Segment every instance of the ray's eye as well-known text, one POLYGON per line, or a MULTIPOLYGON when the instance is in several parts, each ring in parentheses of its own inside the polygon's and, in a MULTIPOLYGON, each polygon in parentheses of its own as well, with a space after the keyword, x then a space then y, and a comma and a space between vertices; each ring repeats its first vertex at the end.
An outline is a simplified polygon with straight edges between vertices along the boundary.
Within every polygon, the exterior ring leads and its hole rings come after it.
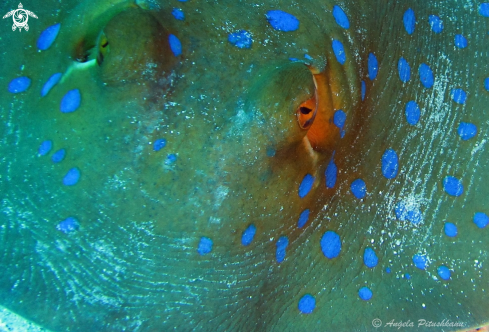
POLYGON ((296 113, 298 121, 300 128, 305 129, 309 129, 314 121, 317 112, 316 97, 312 97, 301 104, 298 108, 296 113))

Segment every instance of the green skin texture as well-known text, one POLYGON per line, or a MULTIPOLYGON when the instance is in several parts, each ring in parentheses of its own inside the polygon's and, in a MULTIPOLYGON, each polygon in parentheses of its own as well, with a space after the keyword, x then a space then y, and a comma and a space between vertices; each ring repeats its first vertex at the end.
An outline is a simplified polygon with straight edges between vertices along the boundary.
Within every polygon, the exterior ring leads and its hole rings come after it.
MULTIPOLYGON (((0 168, 1 213, 0 218, 0 304, 38 324, 56 331, 157 331, 176 330, 371 331, 373 319, 404 321, 464 322, 466 328, 480 326, 489 320, 487 308, 489 230, 477 228, 471 220, 475 212, 489 213, 488 163, 489 95, 482 82, 489 73, 488 19, 478 14, 478 3, 450 1, 371 1, 367 3, 319 1, 268 1, 265 5, 233 1, 196 1, 141 4, 164 28, 182 41, 183 54, 176 59, 171 54, 161 61, 170 65, 159 77, 122 83, 133 51, 145 59, 145 43, 135 51, 129 45, 136 40, 119 40, 121 59, 111 59, 109 53, 103 65, 121 69, 106 86, 99 65, 73 70, 43 99, 38 95, 43 84, 54 72, 66 72, 72 65, 76 39, 95 40, 100 30, 120 12, 135 9, 130 3, 47 1, 28 8, 37 14, 28 33, 12 33, 7 22, 1 37, 0 108, 1 121, 0 168), (317 71, 332 70, 339 95, 332 98, 347 113, 346 136, 323 151, 312 151, 302 139, 306 133, 298 129, 294 112, 300 103, 314 94, 313 77, 302 63, 290 63, 288 57, 300 58, 308 52, 317 71), (293 14, 302 22, 296 32, 277 32, 266 22, 265 13, 276 8, 293 14), (399 200, 416 201, 424 216, 421 225, 397 220, 393 209, 399 200), (330 261, 322 254, 319 243, 325 230, 337 231, 343 243, 340 255, 330 261), (400 166, 396 179, 386 180, 381 173, 381 156, 388 147, 399 154, 400 166), (35 46, 39 32, 58 21, 62 28, 52 48, 39 53, 35 46), (76 113, 62 114, 58 105, 65 92, 79 87, 83 101, 76 113), (254 43, 250 50, 239 49, 227 42, 228 33, 243 29, 252 32, 254 43), (442 179, 449 174, 462 180, 466 191, 459 197, 447 196, 442 187, 442 179), (335 189, 325 189, 324 172, 333 152, 339 171, 335 189), (33 80, 28 91, 14 95, 5 89, 12 78, 26 75, 33 80), (420 123, 410 127, 403 114, 408 100, 416 100, 421 109, 420 123), (427 62, 435 74, 435 87, 426 90, 419 81, 418 66, 427 62), (350 30, 338 28, 331 13, 334 4, 340 4, 350 18, 350 30), (455 131, 461 121, 477 124, 478 136, 463 142, 455 131), (70 215, 80 220, 80 231, 63 235, 55 226, 70 215), (317 298, 313 314, 301 315, 296 304, 306 292, 317 298), (402 14, 411 7, 418 18, 414 34, 409 37, 402 24, 402 14), (349 184, 360 176, 367 184, 367 196, 359 201, 350 193, 349 184), (275 261, 275 243, 282 234, 289 237, 286 258, 280 265, 275 261), (397 75, 397 62, 402 55, 411 65, 411 80, 404 85, 397 75), (335 59, 330 45, 333 38, 343 42, 348 59, 343 67, 335 59), (374 52, 379 62, 379 75, 373 82, 367 78, 367 53, 374 52), (301 200, 296 192, 307 172, 316 177, 312 191, 301 200), (62 184, 63 175, 74 166, 81 170, 80 182, 70 188, 62 184), (201 235, 214 239, 213 252, 201 257, 196 251, 201 235), (362 262, 364 248, 374 248, 380 263, 370 270, 362 262), (241 246, 241 233, 253 222, 258 230, 251 246, 241 246), (439 15, 444 23, 444 31, 436 36, 427 24, 429 14, 439 15), (450 89, 460 87, 469 93, 465 106, 450 100, 450 89), (426 271, 417 269, 411 259, 418 252, 430 257, 426 271), (55 147, 46 157, 37 156, 38 144, 49 138, 55 147), (452 38, 460 32, 470 39, 467 49, 455 49, 452 38), (446 220, 457 224, 458 236, 450 239, 442 231, 446 220), (304 228, 297 229, 298 215, 307 207, 312 215, 304 228), (54 165, 49 157, 60 148, 67 148, 66 159, 54 165), (357 290, 366 285, 374 292, 371 301, 360 300, 357 290), (450 281, 442 281, 435 270, 445 264, 452 272, 450 281), (174 6, 184 9, 186 21, 177 21, 169 14, 174 6), (151 143, 164 136, 168 143, 164 149, 154 153, 151 143), (360 80, 368 83, 365 101, 360 100, 360 80), (179 155, 173 165, 164 164, 168 152, 179 155), (273 158, 266 155, 271 147, 277 152, 273 158)), ((131 29, 145 31, 147 27, 131 22, 131 29)), ((0 4, 1 13, 10 11, 6 3, 0 4)))

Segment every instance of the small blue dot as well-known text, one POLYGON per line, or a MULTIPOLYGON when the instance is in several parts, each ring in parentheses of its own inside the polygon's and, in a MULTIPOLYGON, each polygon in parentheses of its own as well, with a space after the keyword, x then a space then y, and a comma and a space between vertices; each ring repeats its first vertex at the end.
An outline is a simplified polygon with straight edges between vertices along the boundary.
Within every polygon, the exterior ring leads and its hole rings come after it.
POLYGON ((336 40, 333 40, 332 45, 333 51, 338 62, 343 65, 346 61, 346 54, 343 45, 340 41, 336 40))
POLYGON ((361 83, 361 96, 362 102, 365 98, 366 92, 366 85, 365 81, 362 80, 361 83))
POLYGON ((417 254, 415 254, 412 259, 413 261, 413 262, 417 268, 422 270, 426 270, 427 264, 427 259, 425 255, 417 254))
POLYGON ((466 93, 464 90, 460 89, 456 88, 458 89, 452 89, 451 93, 451 97, 454 102, 461 104, 465 104, 467 97, 466 93))
POLYGON ((302 228, 307 222, 309 218, 310 212, 310 210, 308 209, 306 209, 300 214, 297 225, 299 227, 297 228, 302 228))
POLYGON ((339 129, 343 129, 343 127, 346 121, 346 113, 342 110, 337 110, 334 114, 333 118, 333 122, 339 129))
POLYGON ((489 17, 489 3, 481 3, 479 7, 479 11, 480 15, 481 15, 485 17, 489 17))
POLYGON ((361 199, 365 197, 366 193, 366 186, 365 182, 361 179, 355 179, 351 184, 350 188, 352 193, 356 198, 361 199))
POLYGON ((489 77, 487 78, 485 78, 484 83, 484 88, 487 90, 485 91, 489 91, 489 77))
POLYGON ((401 201, 396 205, 395 210, 396 218, 399 220, 403 221, 407 220, 416 225, 420 223, 423 219, 422 213, 421 212, 418 207, 411 207, 408 209, 403 201, 401 201))
POLYGON ((269 157, 274 157, 276 153, 276 150, 272 147, 267 147, 266 151, 266 155, 269 157))
POLYGON ((456 36, 455 34, 454 42, 455 46, 462 49, 467 47, 468 43, 467 39, 462 35, 458 34, 456 36))
POLYGON ((398 62, 398 72, 400 80, 405 83, 409 81, 410 79, 410 67, 407 61, 402 57, 401 57, 398 62))
POLYGON ((416 20, 414 11, 410 8, 406 10, 403 16, 403 21, 406 32, 410 35, 414 32, 416 20))
POLYGON ((369 53, 368 60, 368 75, 370 79, 370 80, 374 80, 377 76, 378 70, 378 61, 376 57, 373 53, 369 53))
POLYGON ((409 273, 405 273, 404 276, 404 278, 408 280, 411 279, 411 275, 409 273))
POLYGON ((406 104, 405 113, 406 121, 411 125, 415 125, 419 122, 420 116, 420 109, 418 105, 415 101, 410 101, 406 104))
POLYGON ((175 154, 168 154, 167 158, 165 162, 165 164, 169 165, 170 164, 174 163, 177 159, 177 155, 175 154))
POLYGON ((306 54, 304 54, 304 58, 308 60, 313 60, 313 59, 310 55, 306 54))
POLYGON ((350 25, 349 22, 347 15, 345 13, 342 9, 342 8, 336 5, 333 8, 333 9, 332 13, 337 24, 341 27, 345 29, 348 29, 350 25))
POLYGON ((40 145, 38 149, 38 152, 40 156, 43 156, 47 154, 51 151, 53 144, 51 140, 44 140, 40 145))
POLYGON ((382 157, 381 164, 382 164, 381 168, 383 176, 388 179, 391 179, 396 177, 397 175, 399 166, 398 157, 397 153, 392 149, 386 149, 382 157))
POLYGON ((361 289, 360 287, 358 294, 359 296, 362 300, 367 301, 371 299, 373 295, 372 291, 367 287, 362 287, 361 289))
POLYGON ((414 208, 411 210, 407 211, 406 219, 412 223, 414 224, 418 224, 423 220, 421 212, 419 209, 420 208, 414 208))
POLYGON ((155 151, 159 151, 165 147, 166 145, 166 139, 162 138, 155 140, 155 142, 153 144, 153 150, 155 151))
POLYGON ((80 225, 77 219, 73 217, 69 217, 59 223, 56 227, 56 229, 66 234, 71 233, 78 230, 80 226, 80 225))
POLYGON ((182 53, 182 45, 180 40, 175 35, 171 34, 169 36, 169 40, 170 48, 174 56, 180 56, 182 53))
POLYGON ((477 128, 475 124, 462 122, 459 125, 459 126, 457 131, 462 140, 468 140, 474 137, 477 133, 477 128))
POLYGON ((473 218, 473 222, 475 223, 478 228, 485 228, 489 223, 489 218, 486 214, 481 212, 476 212, 473 218))
POLYGON ((298 194, 300 198, 304 198, 310 191, 312 188, 314 182, 314 178, 312 175, 308 174, 306 174, 303 179, 299 187, 298 194))
POLYGON ((282 236, 277 240, 276 245, 276 259, 277 263, 282 263, 285 258, 286 253, 286 249, 289 243, 288 237, 286 236, 282 236))
POLYGON ((314 309, 316 304, 316 300, 315 299, 312 295, 308 294, 306 294, 299 300, 298 305, 298 309, 304 314, 308 314, 312 313, 314 309))
POLYGON ((247 246, 250 245, 253 240, 256 233, 256 226, 253 224, 251 224, 244 230, 242 234, 241 241, 243 246, 247 246))
POLYGON ((450 278, 451 273, 448 267, 442 265, 437 268, 437 272, 440 277, 444 280, 449 280, 450 278))
POLYGON ((243 30, 241 30, 236 32, 228 34, 228 41, 233 45, 237 47, 242 49, 245 48, 249 49, 252 45, 252 38, 251 34, 247 31, 243 30))
POLYGON ((458 233, 458 232, 457 228, 455 224, 450 222, 446 222, 444 226, 444 231, 447 236, 452 237, 456 237, 458 233))
POLYGON ((11 80, 8 86, 8 91, 11 93, 20 93, 26 91, 29 87, 31 83, 31 79, 27 77, 23 76, 11 80))
POLYGON ((444 178, 443 182, 443 186, 446 193, 452 196, 458 197, 459 196, 463 193, 464 189, 462 184, 461 181, 456 178, 452 176, 448 176, 444 178))
POLYGON ((68 171, 64 177, 63 180, 63 184, 67 186, 72 186, 77 184, 79 180, 81 175, 80 170, 76 167, 69 169, 68 171))
POLYGON ((198 245, 197 252, 201 255, 205 255, 211 252, 213 247, 213 240, 207 237, 203 237, 205 236, 201 237, 198 245))
POLYGON ((429 23, 431 28, 433 32, 437 34, 442 32, 444 27, 443 24, 442 20, 437 16, 435 15, 430 15, 429 18, 429 23))
POLYGON ((54 163, 58 163, 65 159, 66 151, 65 149, 59 149, 53 154, 51 159, 54 163))
POLYGON ((185 16, 183 10, 178 8, 173 8, 172 13, 175 19, 183 21, 184 19, 185 21, 185 16))
POLYGON ((62 99, 60 105, 60 111, 63 113, 70 113, 76 111, 79 107, 81 103, 81 95, 79 89, 74 89, 67 92, 62 99))
POLYGON ((290 57, 289 60, 293 62, 297 62, 300 60, 298 58, 290 57))
POLYGON ((321 249, 325 257, 329 258, 327 259, 332 259, 336 257, 340 254, 341 248, 341 240, 339 235, 333 231, 326 231, 323 235, 320 242, 321 249))
POLYGON ((37 48, 40 50, 46 50, 52 45, 56 38, 59 32, 60 28, 60 23, 58 23, 48 27, 44 30, 41 33, 37 41, 37 48))
POLYGON ((376 266, 378 263, 378 258, 375 252, 372 248, 367 247, 366 249, 365 247, 363 258, 364 263, 368 268, 372 268, 376 266))
POLYGON ((431 88, 433 86, 434 82, 434 76, 432 71, 430 67, 426 64, 422 63, 419 68, 419 70, 420 80, 423 86, 427 88, 431 88))
POLYGON ((333 188, 335 185, 337 177, 337 167, 335 163, 334 162, 333 158, 332 158, 327 167, 325 173, 326 183, 326 187, 329 188, 333 188))
POLYGON ((283 11, 279 10, 269 10, 266 15, 268 21, 271 26, 276 30, 287 32, 298 30, 300 21, 293 15, 283 11))
POLYGON ((42 97, 46 96, 49 92, 60 80, 62 76, 62 73, 55 73, 57 74, 53 74, 44 85, 41 91, 41 97, 42 97))
POLYGON ((390 267, 388 267, 385 269, 386 273, 391 273, 391 271, 390 267))

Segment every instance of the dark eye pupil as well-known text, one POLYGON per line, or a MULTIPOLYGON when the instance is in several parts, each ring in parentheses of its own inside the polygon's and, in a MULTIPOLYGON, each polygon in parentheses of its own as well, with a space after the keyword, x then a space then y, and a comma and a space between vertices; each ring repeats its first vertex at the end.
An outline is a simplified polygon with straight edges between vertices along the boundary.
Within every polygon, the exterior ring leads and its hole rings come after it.
POLYGON ((300 111, 301 113, 306 115, 310 113, 313 110, 307 107, 300 107, 300 111))

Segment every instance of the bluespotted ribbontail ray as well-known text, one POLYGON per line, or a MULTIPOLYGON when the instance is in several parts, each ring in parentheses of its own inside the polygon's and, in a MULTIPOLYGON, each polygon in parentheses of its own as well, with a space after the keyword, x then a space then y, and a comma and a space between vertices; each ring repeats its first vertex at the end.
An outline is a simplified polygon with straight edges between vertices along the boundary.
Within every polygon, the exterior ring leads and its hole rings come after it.
MULTIPOLYGON (((489 88, 488 41, 489 3, 453 1, 269 1, 262 3, 231 1, 158 1, 140 2, 120 1, 23 3, 38 16, 27 32, 12 32, 6 21, 1 41, 0 112, 3 124, 0 171, 2 192, 0 304, 42 326, 58 331, 259 330, 303 330, 374 331, 373 320, 453 322, 439 329, 449 331, 481 326, 489 320, 487 305, 488 189, 486 183, 489 88)), ((16 3, 2 3, 2 14, 18 7, 16 3)))

